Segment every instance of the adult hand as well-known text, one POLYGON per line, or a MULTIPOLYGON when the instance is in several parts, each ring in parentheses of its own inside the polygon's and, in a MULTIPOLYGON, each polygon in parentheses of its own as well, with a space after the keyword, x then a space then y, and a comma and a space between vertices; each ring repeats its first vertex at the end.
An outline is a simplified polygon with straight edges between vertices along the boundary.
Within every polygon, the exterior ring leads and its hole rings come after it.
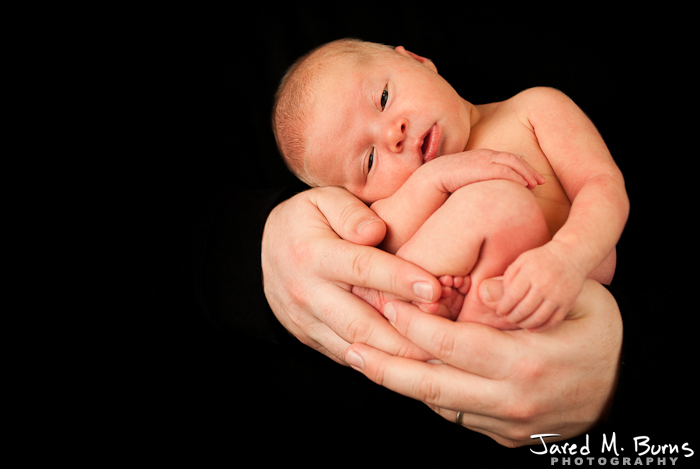
POLYGON ((565 439, 581 434, 591 428, 605 413, 615 388, 622 340, 622 325, 618 307, 612 296, 598 283, 589 279, 565 321, 547 332, 534 334, 523 330, 502 331, 477 323, 454 323, 444 318, 423 313, 416 306, 396 300, 385 307, 384 314, 399 332, 441 361, 423 362, 390 355, 363 344, 352 344, 346 356, 347 362, 377 383, 402 394, 423 401, 444 418, 455 421, 460 410, 462 425, 489 436, 504 446, 513 447, 540 442, 529 437, 534 434, 549 433, 559 434, 565 439))
POLYGON ((407 300, 430 303, 438 301, 441 294, 441 285, 435 277, 415 265, 372 247, 383 239, 386 229, 385 225, 367 206, 344 189, 329 187, 312 189, 299 194, 276 207, 267 219, 262 239, 262 262, 264 289, 268 301, 276 317, 287 330, 305 344, 343 364, 346 350, 350 343, 364 343, 393 355, 425 359, 429 356, 396 331, 372 306, 351 293, 353 285, 389 292, 407 300))

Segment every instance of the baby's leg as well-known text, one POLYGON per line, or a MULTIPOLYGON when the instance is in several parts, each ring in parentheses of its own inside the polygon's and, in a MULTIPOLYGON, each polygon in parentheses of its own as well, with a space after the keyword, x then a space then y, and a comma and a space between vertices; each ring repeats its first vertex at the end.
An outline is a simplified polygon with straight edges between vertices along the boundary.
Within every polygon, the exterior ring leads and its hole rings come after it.
POLYGON ((422 267, 437 276, 469 277, 471 284, 462 302, 456 296, 452 301, 452 312, 458 321, 480 322, 504 329, 511 329, 515 327, 482 304, 478 294, 478 286, 482 280, 501 275, 520 253, 546 243, 549 239, 549 233, 542 213, 532 193, 527 189, 513 182, 502 180, 491 180, 468 185, 455 192, 422 226, 409 242, 400 248, 397 255, 422 267))

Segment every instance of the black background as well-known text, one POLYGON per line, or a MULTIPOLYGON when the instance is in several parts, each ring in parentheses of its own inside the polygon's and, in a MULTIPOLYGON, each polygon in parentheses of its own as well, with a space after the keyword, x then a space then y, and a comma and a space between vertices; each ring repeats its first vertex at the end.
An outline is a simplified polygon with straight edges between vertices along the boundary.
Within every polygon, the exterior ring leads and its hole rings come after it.
MULTIPOLYGON (((272 96, 282 75, 294 59, 315 46, 337 38, 355 37, 404 47, 432 59, 439 71, 464 98, 476 104, 501 100, 531 86, 552 86, 571 96, 597 126, 623 172, 631 202, 630 219, 618 247, 618 267, 613 286, 619 290, 635 320, 626 323, 626 336, 641 356, 647 381, 634 392, 627 392, 624 410, 637 409, 636 417, 619 420, 608 431, 654 434, 664 443, 698 442, 678 428, 698 414, 689 402, 689 378, 697 370, 694 340, 697 249, 691 232, 697 211, 690 189, 696 174, 696 85, 688 78, 698 50, 682 22, 686 13, 565 6, 554 8, 425 5, 419 9, 375 3, 328 7, 254 2, 243 7, 225 1, 194 6, 181 2, 150 2, 90 12, 76 27, 76 86, 85 104, 76 160, 84 177, 78 183, 87 276, 99 293, 88 301, 92 317, 87 334, 96 351, 77 363, 102 377, 84 401, 90 442, 111 457, 146 454, 155 461, 193 452, 203 459, 215 454, 228 464, 251 455, 261 462, 272 459, 313 463, 349 462, 369 463, 378 456, 394 462, 428 456, 436 463, 491 463, 499 460, 550 465, 527 450, 505 450, 488 439, 440 419, 424 405, 375 386, 359 374, 303 347, 282 348, 234 333, 201 337, 149 313, 168 309, 150 294, 163 280, 121 270, 124 239, 146 239, 155 226, 169 233, 157 243, 178 245, 178 226, 162 228, 153 208, 167 198, 174 206, 191 204, 233 184, 255 190, 296 184, 277 154, 269 123, 272 96)), ((164 261, 145 250, 139 260, 146 266, 164 261)))

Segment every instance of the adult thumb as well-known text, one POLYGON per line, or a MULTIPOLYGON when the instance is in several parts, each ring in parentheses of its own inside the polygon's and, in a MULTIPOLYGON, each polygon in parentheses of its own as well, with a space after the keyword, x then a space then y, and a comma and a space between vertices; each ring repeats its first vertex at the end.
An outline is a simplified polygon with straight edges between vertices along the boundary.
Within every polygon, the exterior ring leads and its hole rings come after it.
POLYGON ((504 289, 503 282, 503 277, 493 277, 495 278, 486 279, 482 281, 479 287, 479 294, 480 298, 485 305, 494 309, 496 304, 500 301, 503 296, 504 289))
POLYGON ((309 192, 312 200, 326 219, 333 230, 342 238, 353 243, 372 246, 381 243, 386 233, 386 225, 368 206, 344 189, 332 187, 314 189, 309 192))

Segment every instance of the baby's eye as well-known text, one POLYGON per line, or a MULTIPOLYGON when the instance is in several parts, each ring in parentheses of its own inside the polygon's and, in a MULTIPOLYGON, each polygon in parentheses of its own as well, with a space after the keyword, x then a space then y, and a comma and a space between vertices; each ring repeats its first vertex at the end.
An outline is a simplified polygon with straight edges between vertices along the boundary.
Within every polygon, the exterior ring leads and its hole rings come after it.
POLYGON ((373 163, 374 156, 374 152, 375 150, 373 149, 368 158, 368 173, 370 169, 371 170, 373 163))
POLYGON ((383 111, 386 105, 388 99, 388 95, 389 95, 387 87, 385 87, 382 93, 380 103, 382 111, 383 111))

